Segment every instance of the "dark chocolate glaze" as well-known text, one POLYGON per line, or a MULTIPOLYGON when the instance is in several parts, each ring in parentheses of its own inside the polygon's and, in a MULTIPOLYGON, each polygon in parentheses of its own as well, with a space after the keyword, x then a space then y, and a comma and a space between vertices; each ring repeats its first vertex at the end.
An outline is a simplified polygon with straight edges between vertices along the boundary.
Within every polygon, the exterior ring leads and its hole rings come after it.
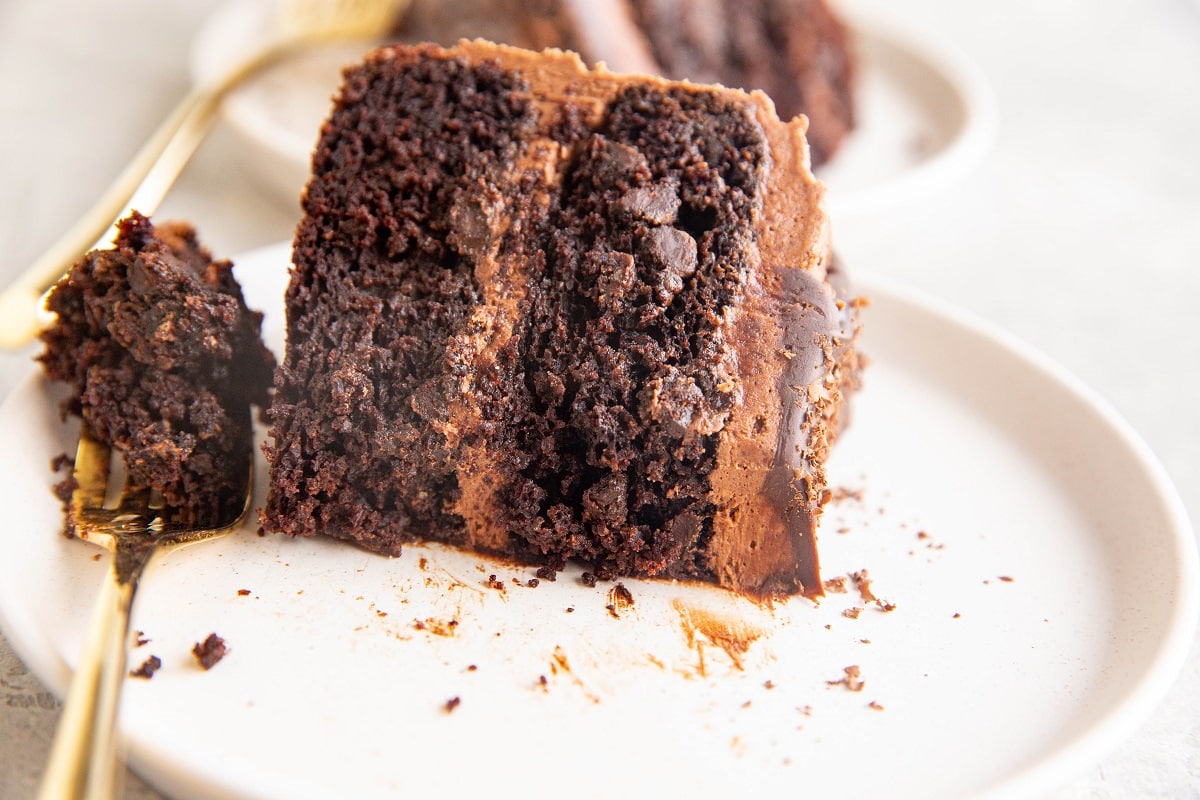
POLYGON ((765 594, 802 592, 809 595, 820 593, 819 562, 814 544, 822 480, 814 480, 813 461, 808 456, 811 426, 825 424, 808 391, 809 384, 822 382, 829 369, 829 358, 837 359, 834 342, 849 341, 852 331, 851 306, 840 308, 829 288, 810 272, 798 269, 779 270, 784 294, 790 301, 781 305, 778 312, 781 345, 792 355, 779 379, 779 394, 784 409, 776 451, 764 489, 766 496, 784 522, 788 540, 796 556, 797 570, 791 574, 764 577, 759 588, 765 594))

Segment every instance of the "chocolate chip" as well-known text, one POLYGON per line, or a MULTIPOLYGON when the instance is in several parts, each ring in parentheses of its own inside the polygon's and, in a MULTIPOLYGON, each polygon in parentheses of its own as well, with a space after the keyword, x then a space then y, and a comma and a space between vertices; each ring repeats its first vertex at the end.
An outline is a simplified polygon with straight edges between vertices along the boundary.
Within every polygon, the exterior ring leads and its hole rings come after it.
POLYGON ((691 275, 696 271, 698 262, 697 245, 695 239, 685 232, 671 227, 658 227, 649 231, 642 243, 642 253, 660 269, 674 277, 669 286, 679 286, 672 291, 677 292, 682 289, 682 278, 691 275))
POLYGON ((601 188, 615 187, 622 188, 633 185, 649 177, 649 166, 644 156, 633 147, 596 136, 589 144, 589 154, 595 163, 593 177, 595 184, 601 188))
POLYGON ((486 197, 480 192, 463 193, 457 197, 450 209, 451 231, 446 240, 463 255, 474 258, 480 258, 488 252, 495 240, 494 219, 497 214, 498 198, 486 197))
POLYGON ((616 211, 654 225, 668 225, 674 222, 677 218, 681 203, 676 185, 671 182, 660 182, 649 186, 645 186, 632 189, 624 194, 614 205, 616 211))

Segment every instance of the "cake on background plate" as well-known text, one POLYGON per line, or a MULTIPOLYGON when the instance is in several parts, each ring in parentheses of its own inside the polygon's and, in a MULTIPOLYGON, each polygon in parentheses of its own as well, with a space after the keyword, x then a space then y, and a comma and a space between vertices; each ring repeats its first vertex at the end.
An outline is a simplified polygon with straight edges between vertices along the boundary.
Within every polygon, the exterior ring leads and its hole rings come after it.
POLYGON ((710 582, 753 596, 821 593, 814 532, 826 491, 824 462, 857 379, 857 304, 835 289, 821 187, 810 174, 803 119, 782 123, 765 94, 589 70, 570 52, 538 53, 473 40, 447 50, 433 45, 383 47, 349 70, 316 149, 286 297, 288 344, 271 409, 270 492, 261 520, 266 529, 296 536, 328 535, 393 555, 408 541, 435 540, 561 570, 569 558, 589 563, 599 576, 658 576, 710 582))
POLYGON ((578 52, 587 63, 603 62, 614 72, 651 74, 700 83, 718 83, 735 88, 764 90, 774 101, 781 120, 803 113, 811 120, 808 136, 814 167, 831 159, 855 124, 854 101, 856 66, 852 33, 825 0, 413 0, 397 32, 407 42, 429 42, 450 46, 462 38, 481 38, 534 50, 552 47, 578 52))

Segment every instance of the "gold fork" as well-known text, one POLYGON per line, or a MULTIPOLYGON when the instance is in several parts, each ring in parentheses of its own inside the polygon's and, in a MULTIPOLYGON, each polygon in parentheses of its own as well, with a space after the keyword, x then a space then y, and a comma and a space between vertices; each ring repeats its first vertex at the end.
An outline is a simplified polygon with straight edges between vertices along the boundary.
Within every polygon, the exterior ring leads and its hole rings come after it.
POLYGON ((43 295, 71 265, 96 244, 111 238, 113 224, 135 209, 151 217, 210 129, 223 98, 249 77, 312 45, 347 39, 368 39, 384 35, 401 16, 411 0, 279 0, 275 5, 270 32, 261 47, 214 81, 194 87, 148 140, 95 205, 0 295, 0 347, 15 348, 28 344, 37 333, 43 295))
POLYGON ((110 447, 96 440, 86 424, 82 425, 74 469, 76 487, 71 497, 70 517, 77 537, 113 550, 112 567, 95 606, 89 633, 72 679, 38 795, 41 800, 72 798, 107 799, 113 797, 116 786, 117 748, 115 721, 125 672, 130 613, 139 578, 151 557, 166 547, 200 541, 227 533, 240 525, 252 501, 252 465, 246 466, 243 505, 226 513, 225 518, 206 520, 199 527, 174 523, 171 508, 157 507, 153 491, 127 481, 115 506, 106 507, 111 459, 110 447))

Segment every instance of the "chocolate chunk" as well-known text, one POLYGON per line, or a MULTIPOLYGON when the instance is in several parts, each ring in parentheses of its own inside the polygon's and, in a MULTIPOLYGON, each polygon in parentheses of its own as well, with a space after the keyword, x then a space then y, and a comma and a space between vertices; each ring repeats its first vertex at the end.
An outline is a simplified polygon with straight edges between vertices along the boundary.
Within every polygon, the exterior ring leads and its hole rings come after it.
POLYGON ((597 162, 593 175, 593 179, 599 188, 617 187, 623 189, 648 178, 650 174, 647 160, 636 148, 607 138, 593 136, 589 143, 589 156, 597 162))
POLYGON ((696 240, 686 232, 670 227, 658 227, 651 230, 642 242, 642 255, 661 271, 656 292, 656 298, 664 307, 684 288, 683 279, 695 273, 698 261, 696 240))
POLYGON ((462 255, 477 258, 487 254, 495 238, 491 216, 495 215, 491 207, 483 205, 482 198, 474 194, 463 194, 456 199, 448 215, 455 228, 447 235, 447 241, 459 250, 462 255))
POLYGON ((616 210, 629 216, 654 225, 668 225, 676 221, 681 203, 677 185, 672 182, 664 181, 653 185, 634 188, 624 194, 615 204, 616 210))

